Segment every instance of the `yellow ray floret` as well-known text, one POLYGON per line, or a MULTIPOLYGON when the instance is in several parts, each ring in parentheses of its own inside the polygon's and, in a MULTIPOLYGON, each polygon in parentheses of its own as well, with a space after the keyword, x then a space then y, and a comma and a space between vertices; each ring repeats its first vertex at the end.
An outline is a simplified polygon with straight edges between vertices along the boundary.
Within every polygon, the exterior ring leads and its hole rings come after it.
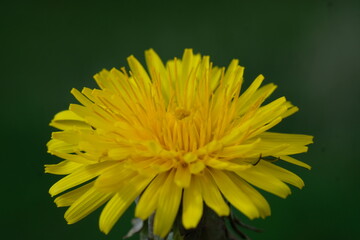
POLYGON ((242 92, 244 67, 240 66, 238 60, 233 60, 227 68, 219 68, 212 65, 209 57, 193 53, 191 49, 186 49, 181 59, 176 58, 164 64, 154 50, 150 49, 145 54, 147 69, 133 56, 127 58, 130 70, 120 69, 103 70, 94 77, 100 89, 84 88, 81 92, 73 88, 71 92, 80 104, 71 104, 68 110, 58 113, 49 124, 61 131, 53 133, 48 145, 48 152, 61 158, 61 163, 45 165, 45 172, 65 176, 50 188, 50 194, 58 197, 54 200, 59 207, 69 207, 64 216, 69 224, 77 222, 105 203, 99 222, 100 230, 107 234, 129 206, 138 198, 134 216, 145 220, 154 214, 154 233, 162 238, 168 234, 177 216, 181 216, 183 226, 187 229, 196 227, 200 222, 205 204, 220 216, 230 215, 229 203, 251 219, 270 215, 270 205, 254 186, 284 198, 292 192, 287 184, 301 188, 305 185, 299 176, 277 165, 270 160, 284 161, 310 169, 309 165, 290 156, 308 151, 307 145, 312 143, 312 137, 307 135, 278 133, 268 131, 298 109, 283 97, 264 104, 266 100, 277 87, 271 83, 263 85, 264 77, 260 74, 247 89, 242 92), (182 213, 178 213, 181 204, 182 213))

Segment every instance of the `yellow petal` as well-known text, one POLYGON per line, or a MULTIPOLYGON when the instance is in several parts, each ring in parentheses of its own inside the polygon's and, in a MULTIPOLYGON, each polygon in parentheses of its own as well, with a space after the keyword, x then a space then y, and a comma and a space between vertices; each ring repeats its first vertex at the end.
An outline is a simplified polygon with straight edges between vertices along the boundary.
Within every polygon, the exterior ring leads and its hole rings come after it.
POLYGON ((249 151, 244 154, 243 157, 248 158, 257 158, 261 155, 262 157, 269 156, 276 156, 281 155, 281 153, 287 150, 291 145, 286 143, 281 144, 277 143, 268 142, 262 141, 260 141, 257 145, 256 147, 249 151))
POLYGON ((259 138, 247 144, 234 145, 225 147, 220 151, 217 154, 217 156, 221 157, 232 158, 237 158, 246 156, 246 154, 250 151, 254 149, 257 149, 257 145, 260 143, 261 139, 259 138))
POLYGON ((227 69, 224 76, 223 81, 222 79, 225 89, 226 87, 226 96, 231 97, 231 99, 234 95, 238 95, 239 92, 243 81, 243 77, 244 67, 238 66, 239 62, 237 59, 233 59, 227 69))
POLYGON ((284 143, 284 142, 293 144, 302 145, 307 145, 313 143, 313 136, 300 134, 291 134, 281 133, 269 132, 265 132, 261 134, 260 133, 259 137, 264 140, 278 143, 284 143))
POLYGON ((129 157, 131 153, 128 148, 117 148, 115 149, 110 149, 108 152, 108 156, 113 159, 116 160, 121 160, 125 159, 129 157))
POLYGON ((90 125, 86 123, 84 119, 77 115, 73 112, 69 110, 67 110, 65 111, 59 112, 59 113, 55 115, 53 120, 51 121, 50 126, 63 130, 64 130, 75 127, 89 129, 92 127, 90 125))
POLYGON ((252 128, 256 129, 261 127, 271 122, 275 119, 281 116, 286 110, 285 104, 286 100, 285 97, 281 97, 264 106, 260 107, 259 109, 253 117, 251 121, 251 124, 252 128))
POLYGON ((95 182, 91 182, 89 183, 84 185, 71 191, 64 194, 56 198, 54 201, 57 206, 58 207, 62 207, 69 206, 75 202, 78 199, 91 188, 93 187, 94 183, 95 182))
POLYGON ((94 78, 98 85, 99 86, 103 89, 112 89, 111 85, 111 81, 107 80, 109 79, 109 71, 105 69, 102 69, 99 73, 94 75, 94 78))
POLYGON ((225 82, 223 83, 227 83, 231 84, 231 83, 233 79, 231 76, 235 71, 238 66, 239 62, 239 60, 235 59, 233 59, 230 63, 226 70, 223 81, 225 82))
MULTIPOLYGON (((94 78, 100 88, 108 93, 116 93, 122 95, 125 91, 123 90, 127 87, 124 87, 128 81, 128 77, 121 71, 118 70, 114 68, 113 68, 109 71, 105 69, 104 69, 94 76, 94 78)), ((93 91, 92 94, 94 93, 93 91)))
POLYGON ((290 145, 290 146, 283 150, 276 153, 276 155, 291 155, 296 154, 303 153, 308 151, 308 147, 304 146, 294 145, 290 145))
POLYGON ((159 189, 159 198, 158 205, 154 220, 154 234, 155 234, 163 238, 168 234, 172 226, 176 216, 179 209, 180 202, 182 193, 182 188, 176 185, 174 181, 174 175, 175 175, 174 171, 171 171, 164 183, 161 189, 159 189))
POLYGON ((99 223, 100 230, 107 234, 108 234, 114 225, 122 215, 125 211, 134 201, 149 183, 153 178, 146 177, 139 175, 127 180, 127 184, 123 185, 106 205, 102 212, 100 216, 99 223))
POLYGON ((74 87, 71 91, 71 92, 76 99, 84 106, 89 107, 91 107, 94 103, 91 101, 80 92, 76 89, 74 87))
POLYGON ((68 175, 57 182, 50 188, 49 193, 53 196, 58 194, 66 190, 76 186, 85 182, 101 174, 101 172, 114 165, 114 162, 104 162, 100 163, 89 165, 82 167, 69 175, 68 175))
POLYGON ((166 70, 164 65, 162 61, 155 51, 152 49, 148 49, 150 50, 145 51, 145 55, 146 63, 148 67, 152 80, 160 78, 161 88, 164 99, 167 104, 169 102, 170 92, 170 82, 166 74, 166 70))
POLYGON ((292 105, 291 102, 287 101, 286 103, 287 111, 282 114, 281 116, 282 118, 286 118, 286 117, 290 116, 300 110, 299 109, 299 108, 295 106, 292 105))
POLYGON ((274 91, 277 87, 277 86, 271 83, 265 85, 260 88, 253 94, 251 98, 249 98, 247 102, 243 108, 239 109, 238 110, 237 114, 240 115, 241 115, 250 110, 254 105, 258 105, 260 106, 274 91))
POLYGON ((175 183, 180 187, 185 187, 185 188, 189 186, 191 178, 191 174, 188 166, 187 165, 183 166, 180 163, 176 169, 176 173, 174 179, 175 183))
POLYGON ((182 77, 183 78, 178 81, 178 90, 179 95, 183 96, 186 89, 184 89, 187 82, 190 76, 189 76, 193 67, 193 62, 194 58, 193 51, 192 49, 185 49, 183 54, 182 61, 182 70, 181 75, 182 77))
POLYGON ((68 223, 68 224, 72 224, 82 219, 98 208, 102 205, 107 201, 108 201, 112 194, 108 193, 102 193, 98 191, 98 190, 94 188, 90 188, 90 189, 74 202, 65 213, 65 218, 68 223))
POLYGON ((259 128, 251 133, 248 137, 249 138, 251 138, 257 136, 257 135, 266 131, 270 129, 282 121, 282 119, 283 118, 279 117, 277 118, 276 118, 270 122, 259 128))
POLYGON ((222 68, 217 67, 213 67, 210 72, 210 85, 211 91, 213 91, 218 87, 222 73, 222 68))
POLYGON ((220 216, 228 216, 230 212, 230 208, 229 207, 224 200, 219 190, 208 171, 204 171, 204 176, 194 176, 197 180, 201 186, 201 190, 202 196, 207 206, 209 206, 215 212, 220 216))
POLYGON ((240 96, 238 101, 237 108, 239 112, 240 115, 242 113, 241 108, 242 110, 248 101, 250 99, 260 86, 264 79, 264 77, 263 75, 259 75, 251 84, 245 92, 240 96))
POLYGON ((158 206, 158 199, 159 195, 158 193, 163 185, 165 181, 167 178, 168 172, 164 173, 162 173, 157 176, 150 184, 145 190, 143 194, 141 196, 136 206, 135 212, 135 216, 144 220, 148 218, 155 211, 158 206))
POLYGON ((134 78, 135 78, 137 83, 139 83, 141 87, 144 87, 146 91, 149 91, 151 81, 146 71, 141 64, 134 56, 131 56, 127 58, 128 63, 134 78))
POLYGON ((50 153, 54 151, 55 152, 68 153, 72 153, 74 152, 76 148, 76 144, 70 144, 65 142, 61 140, 55 139, 51 139, 47 144, 48 152, 50 153))
POLYGON ((95 162, 93 161, 88 159, 83 156, 76 154, 62 153, 64 152, 51 151, 50 153, 54 155, 63 159, 69 160, 69 161, 80 164, 85 165, 92 164, 95 162))
POLYGON ((76 145, 79 143, 80 139, 80 132, 75 130, 66 130, 68 131, 54 132, 52 134, 52 138, 55 139, 65 142, 68 144, 72 144, 76 145))
POLYGON ((195 228, 198 224, 201 218, 203 211, 203 201, 201 193, 201 188, 199 183, 197 179, 193 178, 192 177, 190 186, 189 187, 184 189, 183 204, 182 221, 183 225, 186 229, 195 228))
POLYGON ((246 169, 252 166, 251 164, 243 164, 245 163, 239 164, 235 163, 235 162, 223 160, 219 160, 215 158, 211 158, 206 161, 206 165, 211 167, 215 169, 219 169, 234 170, 241 170, 246 169))
POLYGON ((264 197, 256 190, 246 182, 239 177, 237 176, 233 173, 228 173, 228 175, 233 182, 245 193, 257 208, 260 214, 260 217, 265 218, 265 217, 270 215, 271 213, 270 207, 268 203, 264 197))
POLYGON ((235 207, 245 215, 251 219, 255 218, 260 216, 258 209, 241 188, 234 183, 225 172, 211 169, 210 172, 220 190, 224 195, 227 200, 235 207))
POLYGON ((84 119, 77 115, 73 112, 69 110, 65 110, 60 112, 55 115, 53 121, 66 120, 70 120, 83 122, 84 120, 84 119))
POLYGON ((274 176, 280 180, 284 182, 288 183, 301 189, 304 185, 304 183, 302 179, 295 174, 287 170, 272 163, 266 162, 267 161, 262 161, 260 162, 259 162, 257 166, 256 166, 259 172, 263 172, 264 174, 268 174, 274 176))
POLYGON ((279 156, 281 160, 291 163, 296 165, 301 166, 310 170, 311 168, 311 166, 294 158, 289 156, 279 156))
POLYGON ((235 171, 235 173, 239 175, 242 178, 253 185, 271 193, 280 197, 285 198, 291 193, 291 191, 289 187, 275 176, 272 176, 272 175, 262 171, 259 171, 258 164, 257 166, 241 171, 235 171))
POLYGON ((57 164, 53 164, 45 165, 45 173, 48 173, 60 175, 66 175, 71 173, 78 169, 80 167, 84 165, 82 164, 81 164, 67 160, 66 160, 57 164))
MULTIPOLYGON (((91 109, 78 104, 70 104, 69 109, 69 110, 73 112, 77 115, 81 117, 87 121, 88 122, 89 122, 88 119, 90 115, 91 117, 94 113, 91 110, 91 109)), ((94 124, 92 123, 91 123, 92 125, 94 124)))
POLYGON ((288 145, 290 146, 283 150, 276 153, 276 155, 287 155, 296 154, 304 152, 306 152, 308 148, 307 149, 306 145, 313 143, 313 137, 308 135, 296 134, 289 134, 277 133, 269 132, 265 132, 258 135, 261 139, 262 140, 261 145, 274 146, 278 144, 290 144, 288 145))
POLYGON ((115 166, 104 171, 101 174, 95 181, 95 185, 94 187, 103 192, 116 192, 123 187, 128 184, 128 180, 138 175, 138 173, 129 169, 124 167, 125 164, 120 163, 115 166))

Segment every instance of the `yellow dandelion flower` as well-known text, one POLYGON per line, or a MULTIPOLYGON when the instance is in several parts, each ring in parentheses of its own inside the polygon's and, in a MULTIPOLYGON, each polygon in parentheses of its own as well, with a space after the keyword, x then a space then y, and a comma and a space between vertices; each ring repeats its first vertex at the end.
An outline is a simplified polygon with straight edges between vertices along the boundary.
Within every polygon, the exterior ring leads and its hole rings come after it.
POLYGON ((154 213, 154 233, 162 238, 168 234, 178 214, 185 229, 195 228, 202 216, 204 203, 221 217, 230 214, 229 203, 250 219, 270 216, 270 206, 254 186, 284 198, 291 193, 288 183, 302 189, 304 183, 297 175, 273 163, 269 159, 286 161, 306 168, 310 166, 288 155, 306 152, 308 144, 312 143, 312 137, 306 135, 278 133, 267 131, 299 109, 282 97, 267 104, 262 104, 277 87, 272 83, 261 86, 264 78, 261 74, 241 95, 244 68, 238 64, 238 60, 232 60, 227 69, 213 66, 208 56, 195 55, 190 48, 185 50, 182 59, 174 59, 164 64, 156 53, 151 49, 145 52, 147 71, 133 55, 128 58, 129 72, 124 69, 103 70, 94 77, 100 89, 85 88, 80 92, 74 88, 71 92, 81 104, 71 104, 69 110, 57 113, 50 125, 61 130, 53 133, 47 146, 50 153, 64 159, 59 164, 46 165, 45 171, 52 174, 67 175, 52 186, 49 191, 52 196, 58 195, 54 202, 60 207, 69 207, 64 216, 69 224, 77 222, 104 204, 99 223, 100 230, 107 234, 129 206, 138 198, 134 216, 145 220, 154 213), (183 212, 178 213, 181 203, 183 212))

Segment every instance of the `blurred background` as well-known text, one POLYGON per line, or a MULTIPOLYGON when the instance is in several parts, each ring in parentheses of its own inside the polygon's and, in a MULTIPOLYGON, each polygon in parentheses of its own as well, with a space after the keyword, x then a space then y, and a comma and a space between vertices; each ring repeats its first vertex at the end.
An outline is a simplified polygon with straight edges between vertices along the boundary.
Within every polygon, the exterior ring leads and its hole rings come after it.
POLYGON ((329 239, 356 239, 360 234, 359 222, 360 178, 359 138, 360 68, 360 1, 313 0, 309 1, 135 1, 59 1, 3 1, 0 5, 1 9, 0 22, 1 29, 0 46, 2 92, 0 98, 2 106, 1 117, 2 154, 1 159, 1 216, 0 221, 1 239, 121 239, 129 229, 133 208, 129 209, 107 237, 98 230, 99 210, 75 225, 67 225, 63 217, 65 209, 56 207, 47 190, 60 177, 44 174, 42 166, 46 163, 54 163, 58 160, 46 153, 46 144, 53 129, 47 125, 55 113, 68 108, 69 103, 75 102, 69 91, 73 88, 96 87, 92 76, 103 68, 127 66, 126 57, 133 54, 144 63, 143 51, 153 47, 165 61, 176 56, 181 57, 184 48, 193 48, 195 52, 210 56, 215 65, 226 66, 235 57, 246 67, 245 78, 247 85, 259 74, 265 75, 267 82, 273 82, 279 86, 273 97, 285 96, 300 108, 300 112, 282 122, 277 131, 315 135, 315 142, 307 153, 298 157, 314 167, 311 171, 298 167, 286 166, 304 179, 306 186, 303 190, 293 189, 293 194, 284 200, 263 192, 272 207, 272 216, 264 220, 251 221, 243 218, 245 222, 264 229, 263 233, 247 233, 254 239, 278 240, 329 239))

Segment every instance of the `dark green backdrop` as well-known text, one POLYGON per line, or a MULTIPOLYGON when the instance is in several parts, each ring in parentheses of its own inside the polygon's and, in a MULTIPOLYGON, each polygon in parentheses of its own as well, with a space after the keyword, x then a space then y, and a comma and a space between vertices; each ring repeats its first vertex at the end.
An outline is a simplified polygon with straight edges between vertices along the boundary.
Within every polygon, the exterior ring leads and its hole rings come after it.
POLYGON ((3 1, 0 5, 1 45, 1 128, 1 202, 0 235, 1 239, 120 239, 128 229, 132 208, 119 222, 107 237, 98 230, 98 211, 79 223, 68 226, 63 218, 64 209, 57 209, 47 189, 59 178, 43 174, 43 164, 54 162, 55 158, 47 154, 45 145, 52 130, 47 124, 55 113, 68 107, 69 103, 75 101, 69 93, 71 88, 96 87, 91 77, 103 68, 124 66, 126 57, 133 53, 144 63, 143 51, 151 47, 155 49, 164 60, 182 55, 182 49, 192 47, 195 52, 210 55, 215 65, 224 66, 233 58, 238 58, 246 68, 245 77, 248 84, 257 74, 264 74, 268 82, 275 82, 279 87, 274 97, 284 95, 300 108, 300 112, 283 122, 276 130, 287 132, 313 134, 316 140, 308 153, 299 157, 313 166, 311 171, 296 167, 289 167, 304 179, 306 186, 302 191, 294 189, 293 194, 285 200, 264 193, 272 207, 273 215, 265 220, 246 221, 266 230, 262 234, 249 234, 255 239, 279 240, 328 239, 355 239, 360 233, 359 226, 360 179, 359 175, 360 159, 356 149, 359 145, 360 37, 360 1, 289 1, 142 1, 101 1, 97 2, 63 1, 3 1))

